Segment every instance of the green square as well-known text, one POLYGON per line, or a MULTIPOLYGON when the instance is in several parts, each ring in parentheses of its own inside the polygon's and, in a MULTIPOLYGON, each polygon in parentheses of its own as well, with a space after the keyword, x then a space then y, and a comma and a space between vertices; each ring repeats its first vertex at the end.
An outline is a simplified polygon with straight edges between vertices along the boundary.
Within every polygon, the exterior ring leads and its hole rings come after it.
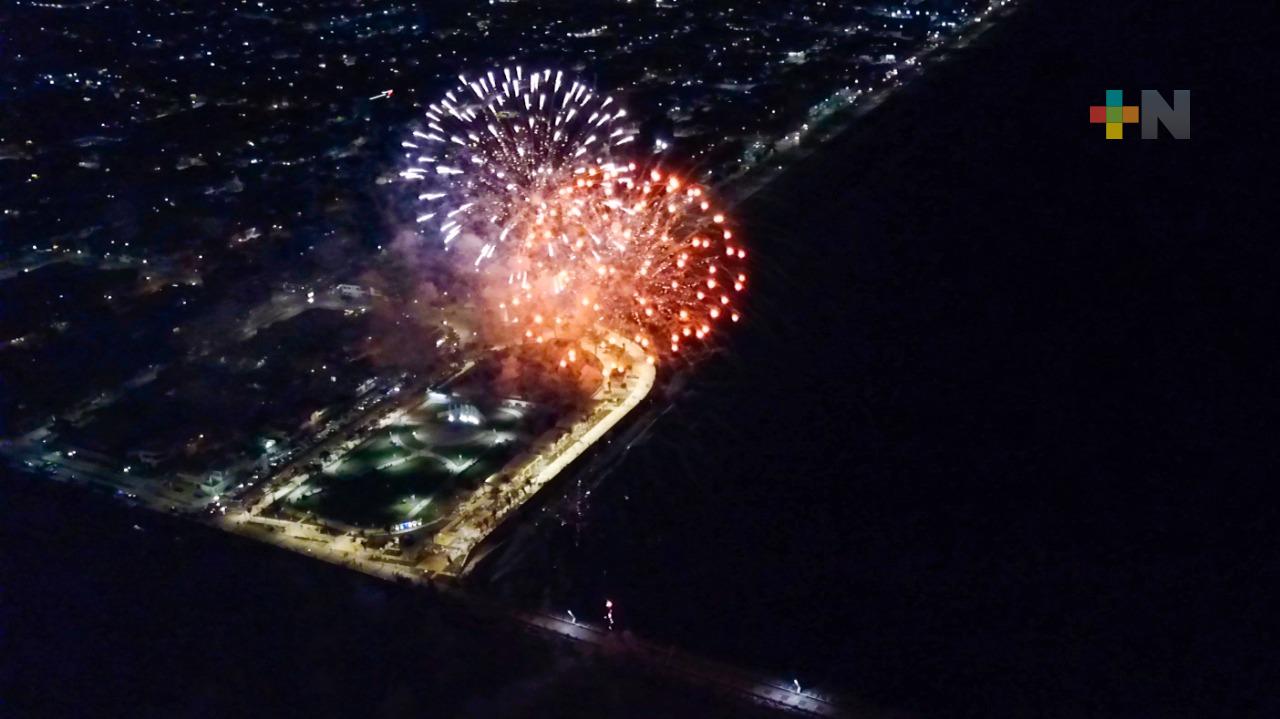
POLYGON ((1106 121, 1109 123, 1121 123, 1123 120, 1123 107, 1114 107, 1108 106, 1106 112, 1107 116, 1106 121))
POLYGON ((1123 105, 1123 90, 1106 90, 1106 105, 1109 107, 1118 107, 1123 105))

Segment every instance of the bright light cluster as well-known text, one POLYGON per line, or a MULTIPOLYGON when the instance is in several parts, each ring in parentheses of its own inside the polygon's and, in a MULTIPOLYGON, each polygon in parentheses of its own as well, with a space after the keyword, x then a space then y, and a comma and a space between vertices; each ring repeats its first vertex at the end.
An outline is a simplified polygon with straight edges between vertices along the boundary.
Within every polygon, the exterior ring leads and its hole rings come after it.
POLYGON ((527 74, 518 66, 467 80, 428 108, 426 125, 405 143, 410 166, 403 176, 421 185, 419 222, 431 228, 476 283, 498 343, 522 341, 566 347, 561 366, 576 362, 578 341, 624 336, 644 348, 650 362, 703 345, 719 322, 740 320, 738 296, 746 287, 745 251, 703 187, 688 183, 649 160, 625 157, 637 133, 620 122, 627 114, 609 97, 602 97, 580 82, 548 69, 527 74))

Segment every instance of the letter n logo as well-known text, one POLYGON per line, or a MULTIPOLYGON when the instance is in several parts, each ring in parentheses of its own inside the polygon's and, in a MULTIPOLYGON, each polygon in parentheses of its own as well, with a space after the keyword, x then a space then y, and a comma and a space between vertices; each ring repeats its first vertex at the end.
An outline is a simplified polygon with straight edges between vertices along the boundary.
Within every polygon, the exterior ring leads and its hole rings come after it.
POLYGON ((1174 90, 1174 106, 1172 108, 1157 90, 1141 90, 1141 139, 1157 139, 1159 125, 1163 125, 1170 136, 1176 139, 1190 139, 1190 123, 1191 103, 1189 90, 1174 90))

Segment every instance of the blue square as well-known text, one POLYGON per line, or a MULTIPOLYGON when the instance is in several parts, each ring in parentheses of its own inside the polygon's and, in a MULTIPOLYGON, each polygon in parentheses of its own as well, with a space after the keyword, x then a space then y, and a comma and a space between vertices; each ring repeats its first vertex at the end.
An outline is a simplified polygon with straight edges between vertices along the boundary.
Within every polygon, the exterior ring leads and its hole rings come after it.
POLYGON ((1123 90, 1106 90, 1106 106, 1111 107, 1119 107, 1123 105, 1123 90))

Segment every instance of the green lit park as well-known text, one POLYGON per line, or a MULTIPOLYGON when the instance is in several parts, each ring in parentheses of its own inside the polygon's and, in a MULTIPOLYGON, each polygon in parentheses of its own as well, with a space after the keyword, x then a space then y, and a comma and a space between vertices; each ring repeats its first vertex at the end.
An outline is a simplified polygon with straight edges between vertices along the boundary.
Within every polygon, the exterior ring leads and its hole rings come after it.
POLYGON ((544 414, 536 405, 518 400, 473 403, 459 396, 431 391, 420 405, 392 417, 384 424, 373 429, 350 450, 327 461, 286 498, 286 510, 350 528, 393 532, 433 525, 448 515, 450 508, 490 478, 527 445, 536 432, 544 414))

